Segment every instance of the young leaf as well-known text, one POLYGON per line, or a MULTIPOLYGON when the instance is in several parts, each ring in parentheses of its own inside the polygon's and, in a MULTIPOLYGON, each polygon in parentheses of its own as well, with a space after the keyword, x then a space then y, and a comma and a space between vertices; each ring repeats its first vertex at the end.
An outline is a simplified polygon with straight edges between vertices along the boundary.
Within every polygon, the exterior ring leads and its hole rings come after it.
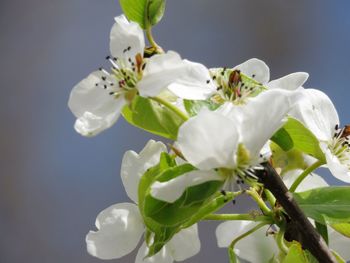
POLYGON ((140 96, 136 96, 133 101, 131 105, 125 106, 122 112, 123 117, 131 124, 137 127, 145 130, 152 133, 169 139, 176 140, 179 127, 180 127, 183 121, 180 117, 170 110, 164 107, 158 103, 149 99, 140 96))
POLYGON ((278 145, 278 146, 286 152, 293 149, 294 145, 293 141, 291 137, 287 131, 282 127, 271 137, 271 141, 278 145))
POLYGON ((350 224, 349 222, 347 223, 342 223, 334 224, 330 225, 332 228, 341 234, 349 238, 350 238, 350 224))
POLYGON ((173 203, 169 203, 155 199, 149 194, 145 195, 144 210, 144 214, 156 222, 162 225, 167 226, 173 226, 183 224, 200 211, 200 210, 212 197, 222 186, 223 182, 221 181, 210 181, 194 186, 187 188, 181 197, 173 203))
POLYGON ((283 263, 309 263, 314 262, 312 263, 317 263, 317 261, 313 260, 310 256, 311 254, 304 250, 303 250, 301 246, 298 242, 294 241, 290 247, 288 253, 282 262, 283 263))
MULTIPOLYGON (((147 170, 140 180, 139 189, 139 208, 144 220, 147 230, 153 233, 153 242, 149 247, 149 256, 156 254, 174 235, 182 229, 189 227, 194 224, 217 207, 219 209, 226 202, 216 199, 218 196, 218 190, 222 188, 223 181, 211 181, 198 185, 187 188, 184 194, 175 203, 169 203, 158 200, 154 198, 150 195, 150 188, 153 182, 157 180, 164 181, 181 175, 196 168, 188 164, 177 166, 173 157, 166 153, 162 153, 159 164, 147 170), (207 207, 208 204, 212 205, 205 211, 201 211, 202 207, 207 207), (211 201, 216 200, 216 207, 211 201), (191 219, 193 218, 199 219, 196 221, 191 219)), ((233 196, 229 195, 224 199, 232 200, 233 196)))
POLYGON ((325 224, 320 223, 320 222, 315 221, 316 230, 317 230, 319 234, 320 234, 327 244, 327 246, 329 241, 328 237, 328 234, 327 225, 325 224))
POLYGON ((166 2, 166 0, 149 0, 148 13, 148 19, 150 23, 152 26, 157 24, 162 18, 164 14, 166 2))
POLYGON ((270 146, 272 153, 272 161, 274 165, 275 168, 277 168, 281 169, 281 174, 282 176, 289 171, 297 169, 301 169, 304 170, 309 167, 308 166, 305 161, 305 160, 304 156, 302 152, 296 149, 292 149, 287 151, 285 151, 281 148, 276 143, 272 142, 271 141, 270 146))
POLYGON ((331 250, 333 255, 334 255, 338 263, 346 263, 346 262, 336 251, 332 250, 331 250))
POLYGON ((322 161, 326 161, 324 155, 319 145, 319 142, 312 132, 307 129, 302 123, 297 120, 293 118, 288 118, 288 120, 283 127, 274 134, 271 140, 280 146, 284 151, 288 151, 292 149, 296 149, 301 151, 322 161))
POLYGON ((184 100, 184 106, 187 112, 191 117, 197 115, 202 108, 206 108, 212 111, 218 108, 220 105, 213 102, 214 101, 208 100, 184 100))
POLYGON ((307 216, 323 224, 327 222, 331 224, 342 223, 346 223, 350 221, 350 187, 344 187, 327 187, 319 188, 303 192, 295 193, 293 194, 295 199, 298 203, 307 216))
POLYGON ((185 228, 189 227, 198 222, 207 216, 214 213, 220 209, 235 198, 235 195, 231 192, 225 192, 219 193, 219 192, 214 195, 214 196, 212 200, 211 200, 201 208, 199 209, 197 213, 192 216, 190 220, 186 221, 181 227, 185 228))
POLYGON ((165 7, 165 0, 120 0, 120 4, 123 11, 126 16, 130 20, 137 22, 141 27, 141 28, 146 29, 148 25, 154 25, 158 23, 161 19, 164 13, 165 7))

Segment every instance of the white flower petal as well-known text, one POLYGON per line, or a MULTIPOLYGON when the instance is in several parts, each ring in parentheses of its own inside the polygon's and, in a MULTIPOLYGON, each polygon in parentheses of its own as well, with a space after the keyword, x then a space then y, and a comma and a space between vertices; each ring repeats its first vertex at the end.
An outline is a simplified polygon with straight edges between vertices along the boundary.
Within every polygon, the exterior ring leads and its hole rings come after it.
POLYGON ((270 77, 270 72, 269 68, 266 64, 266 63, 258 59, 254 58, 252 58, 235 67, 234 70, 239 70, 244 74, 255 79, 257 81, 263 84, 267 83, 269 81, 270 77))
MULTIPOLYGON (((309 190, 316 188, 328 186, 327 182, 320 176, 314 173, 312 173, 307 176, 298 187, 296 192, 301 192, 309 190)), ((293 183, 303 171, 304 170, 298 169, 294 170, 289 171, 283 175, 283 181, 287 187, 287 188, 291 188, 290 187, 293 183)))
POLYGON ((120 58, 130 58, 134 60, 136 55, 140 53, 143 58, 143 54, 145 45, 145 43, 143 31, 139 25, 135 22, 131 21, 129 22, 124 15, 121 15, 115 18, 115 22, 116 21, 111 30, 110 35, 110 51, 113 57, 120 58))
POLYGON ((128 195, 130 199, 137 203, 138 203, 138 189, 139 181, 141 177, 149 167, 150 168, 159 163, 160 158, 160 154, 167 151, 166 146, 161 142, 157 142, 153 140, 150 140, 139 154, 131 150, 126 152, 123 157, 121 168, 121 176, 123 184, 128 195))
POLYGON ((174 203, 177 199, 181 197, 185 190, 189 187, 197 185, 204 183, 208 181, 216 181, 220 180, 221 181, 225 179, 219 176, 216 172, 212 170, 208 171, 195 170, 184 174, 175 178, 165 182, 161 182, 157 181, 151 185, 151 194, 154 198, 170 203, 174 203))
POLYGON ((260 151, 266 142, 270 139, 274 132, 282 126, 285 120, 286 115, 291 108, 294 102, 294 97, 297 97, 298 92, 293 92, 278 89, 274 90, 269 90, 260 94, 256 97, 250 99, 245 105, 237 107, 232 105, 231 110, 226 110, 226 116, 231 119, 235 123, 240 125, 238 125, 240 136, 240 142, 243 143, 250 153, 252 158, 258 157, 260 151))
POLYGON ((333 175, 335 177, 338 179, 347 183, 350 183, 350 172, 347 166, 341 163, 337 157, 333 154, 331 152, 325 144, 322 143, 320 144, 321 148, 325 154, 327 163, 327 166, 333 175))
MULTIPOLYGON (((108 86, 105 90, 104 88, 105 82, 101 78, 104 74, 100 71, 95 71, 80 82, 72 89, 68 103, 69 108, 78 119, 75 125, 76 130, 84 136, 92 136, 112 126, 117 120, 120 114, 121 109, 125 104, 125 100, 122 96, 117 99, 109 94, 108 86)), ((113 83, 116 81, 113 77, 106 76, 108 82, 113 83)))
POLYGON ((166 246, 165 246, 155 255, 151 257, 147 257, 146 259, 146 255, 148 254, 148 249, 146 243, 143 243, 138 252, 136 258, 135 263, 171 263, 174 261, 171 255, 166 246))
POLYGON ((209 74, 209 70, 204 65, 186 60, 182 60, 180 56, 175 52, 169 51, 165 54, 156 55, 150 58, 147 63, 142 80, 138 84, 138 88, 141 96, 148 97, 153 97, 158 95, 163 89, 167 88, 180 98, 202 100, 206 99, 216 91, 216 88, 209 74))
POLYGON ((235 167, 235 155, 238 143, 238 134, 236 124, 220 114, 215 112, 206 111, 202 111, 197 115, 186 122, 180 127, 178 135, 178 145, 188 162, 200 169, 207 170, 220 167, 233 168, 235 167))
POLYGON ((81 117, 77 119, 74 125, 75 130, 82 135, 87 137, 91 137, 96 135, 106 129, 110 126, 104 119, 93 114, 89 112, 85 112, 81 117))
POLYGON ((334 133, 336 124, 339 124, 339 118, 336 110, 332 102, 328 96, 320 90, 312 89, 305 89, 301 91, 304 97, 299 103, 295 105, 294 109, 290 113, 293 117, 301 121, 306 127, 310 129, 319 140, 328 141, 333 138, 334 133))
MULTIPOLYGON (((235 252, 237 256, 243 259, 253 263, 258 262, 268 262, 274 255, 278 255, 279 250, 272 236, 266 236, 266 232, 269 226, 265 226, 256 231, 238 242, 235 247, 235 252)), ((217 241, 219 247, 228 247, 234 239, 243 234, 249 230, 257 225, 259 223, 248 221, 228 221, 223 223, 222 223, 217 227, 216 232, 217 241)))
POLYGON ((337 252, 344 260, 348 262, 350 259, 350 239, 344 236, 339 233, 328 227, 329 241, 329 247, 337 252))
POLYGON ((266 84, 266 86, 270 89, 274 89, 278 88, 288 90, 295 90, 302 86, 307 80, 309 76, 309 74, 304 72, 297 72, 285 76, 281 78, 272 81, 266 84))
POLYGON ((90 231, 86 237, 87 249, 90 254, 101 259, 111 259, 123 257, 135 249, 144 231, 144 227, 142 218, 136 205, 129 203, 118 203, 120 204, 113 205, 104 210, 97 216, 96 223, 97 231, 90 231))
POLYGON ((182 261, 187 259, 199 253, 200 249, 200 241, 198 233, 198 228, 197 224, 195 224, 190 227, 182 230, 173 237, 166 245, 175 261, 182 261))

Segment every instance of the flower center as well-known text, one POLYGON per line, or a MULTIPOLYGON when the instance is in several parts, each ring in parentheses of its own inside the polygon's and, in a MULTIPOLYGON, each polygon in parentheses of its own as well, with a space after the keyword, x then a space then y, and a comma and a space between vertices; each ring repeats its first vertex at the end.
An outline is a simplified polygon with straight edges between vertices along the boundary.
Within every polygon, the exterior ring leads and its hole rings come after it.
POLYGON ((105 89, 107 93, 117 99, 122 96, 129 101, 137 94, 136 86, 138 81, 142 78, 142 73, 146 65, 141 54, 138 53, 135 57, 128 57, 127 54, 131 49, 131 47, 129 47, 124 50, 125 57, 119 58, 108 56, 105 58, 112 64, 111 72, 109 72, 103 68, 99 68, 101 75, 101 81, 95 85, 105 89))
POLYGON ((345 124, 345 128, 339 129, 339 125, 335 125, 335 131, 333 139, 329 142, 328 147, 333 154, 338 158, 339 162, 346 166, 350 171, 350 126, 345 124))
POLYGON ((238 70, 224 68, 210 71, 212 78, 216 83, 217 87, 217 92, 211 99, 215 102, 219 104, 229 101, 237 105, 241 105, 246 103, 248 98, 254 97, 264 90, 266 89, 262 84, 247 76, 242 73, 238 70))
POLYGON ((268 154, 261 154, 257 157, 252 159, 248 151, 242 143, 238 145, 236 160, 236 167, 232 169, 226 169, 221 167, 220 172, 226 179, 225 180, 224 189, 232 191, 238 190, 236 189, 241 190, 241 185, 245 183, 252 185, 256 184, 259 178, 256 174, 257 170, 258 171, 264 170, 264 166, 260 164, 267 162, 269 158, 268 154))

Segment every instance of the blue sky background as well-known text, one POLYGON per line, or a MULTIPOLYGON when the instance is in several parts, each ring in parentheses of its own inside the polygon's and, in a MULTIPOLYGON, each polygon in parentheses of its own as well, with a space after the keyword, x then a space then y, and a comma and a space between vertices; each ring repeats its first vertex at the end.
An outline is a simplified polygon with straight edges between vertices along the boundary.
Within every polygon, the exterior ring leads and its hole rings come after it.
MULTIPOLYGON (((139 151, 152 136, 129 125, 121 120, 111 129, 92 139, 83 138, 73 131, 74 118, 67 107, 67 101, 71 88, 89 73, 105 63, 104 58, 108 53, 109 33, 114 17, 122 12, 116 0, 65 0, 55 1, 32 0, 28 1, 12 0, 1 0, 0 5, 0 86, 1 90, 0 103, 1 126, 0 133, 0 263, 60 263, 64 262, 85 263, 102 262, 89 256, 86 251, 84 238, 89 229, 93 229, 95 217, 101 210, 114 203, 129 201, 122 187, 119 172, 122 154, 129 149, 139 151)), ((306 86, 321 89, 329 95, 337 107, 343 125, 350 123, 349 101, 350 55, 350 30, 349 1, 297 0, 290 1, 272 0, 169 0, 164 20, 154 30, 156 40, 167 50, 176 50, 185 58, 203 63, 208 67, 233 66, 253 57, 263 59, 270 66, 273 79, 296 71, 305 71, 311 74, 306 86)), ((227 262, 226 250, 217 248, 214 233, 216 224, 202 223, 200 229, 202 244, 201 254, 185 262, 227 262)), ((122 259, 109 262, 129 263, 134 261, 134 254, 122 259)), ((236 209, 247 209, 246 201, 239 200, 236 209)), ((340 183, 324 172, 328 181, 334 184, 340 183)))

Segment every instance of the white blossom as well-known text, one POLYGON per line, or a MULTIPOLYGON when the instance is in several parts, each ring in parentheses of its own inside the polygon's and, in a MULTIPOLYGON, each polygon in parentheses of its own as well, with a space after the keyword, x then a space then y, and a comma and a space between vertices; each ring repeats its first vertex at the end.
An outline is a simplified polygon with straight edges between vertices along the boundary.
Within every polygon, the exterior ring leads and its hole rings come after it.
POLYGON ((270 71, 266 63, 256 58, 252 58, 236 66, 232 69, 224 68, 214 68, 210 69, 211 74, 217 86, 217 91, 216 95, 212 97, 212 100, 219 102, 220 104, 224 102, 231 102, 238 106, 246 103, 248 99, 256 96, 261 92, 267 89, 274 89, 295 90, 301 87, 306 81, 309 75, 304 72, 296 72, 275 80, 270 81, 270 71), (240 74, 241 73, 254 80, 250 81, 242 81, 240 74))
POLYGON ((225 181, 225 188, 232 188, 236 185, 237 175, 243 178, 254 177, 254 170, 265 158, 259 154, 264 146, 275 132, 284 124, 286 115, 294 103, 296 93, 282 90, 270 90, 248 101, 246 105, 238 107, 231 104, 216 111, 203 110, 196 116, 187 121, 180 127, 177 141, 177 145, 187 161, 199 169, 185 176, 181 176, 166 182, 161 183, 157 182, 153 185, 151 194, 156 198, 169 202, 173 202, 180 197, 187 187, 208 181, 219 180, 225 181), (223 175, 215 171, 216 168, 225 168, 231 172, 223 175), (167 193, 165 197, 163 193, 167 193))
POLYGON ((350 163, 349 132, 346 127, 341 129, 339 125, 339 118, 336 110, 330 98, 324 93, 315 89, 306 89, 302 91, 304 99, 297 104, 291 113, 291 115, 302 122, 317 137, 320 142, 320 146, 325 155, 328 167, 333 175, 340 180, 350 183, 350 163))
POLYGON ((144 35, 142 30, 138 24, 133 21, 129 22, 124 15, 115 18, 116 21, 112 28, 110 35, 110 48, 111 56, 106 57, 112 65, 111 73, 101 67, 99 71, 95 71, 75 86, 70 95, 68 106, 77 118, 76 122, 74 126, 77 132, 85 136, 93 136, 110 127, 116 122, 123 107, 132 100, 138 92, 141 96, 150 97, 156 96, 166 88, 179 97, 186 99, 205 99, 215 92, 216 87, 210 77, 208 69, 201 64, 181 59, 180 55, 173 51, 168 51, 167 53, 155 55, 148 59, 143 57, 145 45, 144 35))
MULTIPOLYGON (((137 205, 138 201, 138 193, 137 195, 139 180, 145 171, 159 162, 161 152, 167 151, 165 146, 162 142, 157 142, 150 140, 143 150, 138 154, 133 151, 128 151, 124 156, 121 171, 124 186, 128 195, 135 203, 121 203, 113 205, 104 210, 97 216, 96 223, 97 231, 90 231, 86 237, 87 249, 90 254, 101 259, 113 259, 122 257, 128 254, 136 248, 145 230, 145 226, 141 215, 137 205)), ((174 261, 181 261, 193 256, 199 252, 200 248, 197 225, 195 224, 188 228, 182 230, 173 236, 171 240, 156 254, 153 256, 145 258, 148 252, 147 246, 145 242, 141 246, 136 256, 135 263, 150 263, 154 262, 161 263, 171 263, 174 261)))

